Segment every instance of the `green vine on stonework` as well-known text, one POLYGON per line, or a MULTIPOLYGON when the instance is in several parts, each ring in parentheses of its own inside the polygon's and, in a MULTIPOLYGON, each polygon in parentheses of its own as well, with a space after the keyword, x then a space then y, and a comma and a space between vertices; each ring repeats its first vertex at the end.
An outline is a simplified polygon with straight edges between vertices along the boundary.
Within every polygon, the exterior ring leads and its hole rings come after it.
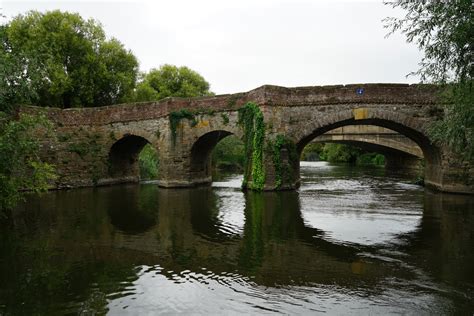
POLYGON ((223 121, 224 126, 225 125, 228 125, 230 121, 228 115, 225 113, 221 113, 221 117, 223 121))
POLYGON ((277 135, 276 140, 268 142, 268 151, 272 154, 272 158, 275 172, 275 185, 277 189, 281 188, 283 183, 289 183, 294 180, 295 172, 293 166, 297 163, 298 157, 296 146, 293 141, 292 141, 283 135, 277 135), (288 162, 283 163, 281 157, 282 149, 286 149, 288 153, 288 162))
POLYGON ((252 179, 253 189, 262 190, 264 186, 265 182, 265 175, 263 165, 263 150, 265 131, 265 126, 264 121, 263 114, 260 110, 255 113, 255 123, 253 143, 252 169, 252 179))
POLYGON ((265 182, 265 174, 263 164, 263 149, 265 133, 265 126, 263 114, 257 105, 249 102, 243 107, 239 109, 239 125, 243 126, 244 134, 243 138, 245 155, 244 156, 244 178, 242 186, 245 188, 248 187, 249 175, 253 179, 249 188, 260 191, 263 190, 265 182))
POLYGON ((191 125, 194 126, 198 123, 195 117, 195 113, 191 112, 192 111, 185 109, 183 109, 179 111, 174 111, 169 114, 170 127, 172 136, 173 144, 175 143, 176 139, 177 132, 177 128, 179 124, 182 119, 187 119, 191 121, 191 125))

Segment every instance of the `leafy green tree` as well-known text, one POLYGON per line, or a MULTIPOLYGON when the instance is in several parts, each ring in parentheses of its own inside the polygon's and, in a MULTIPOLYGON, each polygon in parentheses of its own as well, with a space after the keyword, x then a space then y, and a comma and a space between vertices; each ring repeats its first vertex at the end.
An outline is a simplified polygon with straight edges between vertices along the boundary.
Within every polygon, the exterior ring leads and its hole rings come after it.
POLYGON ((237 137, 232 135, 225 138, 218 143, 215 147, 212 153, 212 159, 213 165, 221 169, 238 169, 243 170, 244 162, 244 143, 237 137))
POLYGON ((332 162, 344 162, 355 163, 357 159, 361 154, 361 150, 355 147, 350 146, 342 144, 330 143, 325 143, 323 150, 320 156, 321 160, 332 162))
POLYGON ((33 65, 37 63, 35 57, 28 59, 22 54, 12 50, 11 46, 6 34, 6 25, 0 25, 0 38, 1 42, 0 53, 0 79, 0 112, 11 113, 17 104, 25 103, 37 97, 36 91, 37 85, 40 79, 40 74, 37 72, 30 72, 31 68, 34 68, 25 66, 28 64, 33 65))
POLYGON ((18 119, 13 119, 7 116, 4 112, 0 112, 0 215, 4 215, 6 211, 14 208, 18 201, 24 197, 24 190, 31 190, 35 192, 41 192, 47 190, 49 182, 55 178, 54 169, 52 165, 41 161, 39 155, 40 145, 35 136, 34 132, 47 132, 49 127, 48 121, 43 117, 37 117, 29 115, 20 115, 18 119))
POLYGON ((319 160, 324 148, 324 143, 320 143, 312 142, 305 146, 305 147, 302 152, 301 156, 301 160, 306 161, 315 161, 319 160))
POLYGON ((115 39, 107 40, 100 24, 94 20, 90 19, 86 21, 76 14, 57 10, 44 13, 31 11, 24 15, 18 15, 4 27, 2 40, 4 48, 3 54, 7 56, 12 55, 22 56, 26 75, 33 75, 40 76, 41 80, 37 81, 36 97, 29 100, 32 104, 42 106, 52 106, 64 108, 83 106, 98 106, 116 103, 130 99, 136 82, 138 67, 138 62, 133 54, 125 49, 121 43, 115 39))
POLYGON ((153 101, 162 99, 168 97, 194 97, 212 95, 213 93, 209 91, 210 87, 209 83, 198 73, 185 66, 179 67, 172 65, 166 64, 157 69, 152 69, 148 73, 143 75, 142 81, 137 85, 136 92, 136 101, 153 101))
POLYGON ((140 153, 139 157, 140 179, 156 179, 158 174, 158 167, 159 161, 157 151, 150 144, 146 144, 140 153))
POLYGON ((41 72, 29 72, 38 64, 35 55, 29 58, 20 52, 13 51, 6 35, 6 26, 0 24, 0 36, 2 43, 0 50, 0 101, 0 216, 4 216, 8 210, 12 209, 24 196, 24 190, 39 192, 46 190, 50 181, 55 178, 54 169, 52 165, 42 162, 39 156, 40 147, 35 132, 48 132, 50 125, 44 116, 37 117, 29 115, 17 115, 16 105, 37 98, 36 89, 41 79, 41 72))
POLYGON ((440 1, 419 1, 399 0, 388 4, 405 10, 406 14, 403 18, 385 18, 386 27, 390 29, 390 34, 399 31, 406 35, 408 43, 414 42, 424 53, 419 70, 413 73, 420 76, 421 80, 445 85, 445 90, 442 96, 445 106, 444 117, 431 126, 430 133, 433 139, 441 144, 448 145, 466 159, 474 161, 474 104, 473 100, 474 52, 474 12, 472 0, 440 1))

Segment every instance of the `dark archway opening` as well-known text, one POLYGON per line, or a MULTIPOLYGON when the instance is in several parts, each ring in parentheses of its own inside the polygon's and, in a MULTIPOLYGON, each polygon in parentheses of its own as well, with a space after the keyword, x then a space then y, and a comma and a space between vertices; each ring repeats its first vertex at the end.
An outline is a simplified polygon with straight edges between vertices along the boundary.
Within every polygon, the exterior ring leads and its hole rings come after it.
POLYGON ((242 173, 244 161, 244 146, 242 141, 230 132, 221 130, 207 133, 199 138, 192 147, 191 154, 191 167, 192 177, 202 183, 210 183, 213 179, 213 174, 216 179, 222 173, 242 173))
POLYGON ((356 120, 352 119, 342 120, 317 129, 310 134, 301 139, 297 144, 297 150, 301 153, 305 146, 317 137, 337 128, 349 126, 357 126, 361 125, 382 127, 396 132, 414 141, 421 149, 426 160, 434 163, 439 161, 439 153, 428 138, 420 132, 409 127, 393 121, 375 118, 356 120))
POLYGON ((401 127, 391 121, 371 120, 364 120, 363 124, 358 122, 350 124, 337 123, 325 128, 321 128, 298 144, 301 155, 300 160, 313 161, 318 160, 327 161, 331 163, 349 163, 361 165, 384 165, 387 172, 408 176, 421 182, 424 177, 424 158, 432 165, 438 159, 436 151, 429 143, 426 137, 407 127, 401 127))
POLYGON ((155 150, 153 148, 146 139, 140 136, 132 135, 126 135, 113 144, 110 150, 109 157, 109 176, 114 179, 115 182, 138 182, 142 173, 140 169, 142 161, 140 153, 145 149, 147 154, 151 153, 155 150))

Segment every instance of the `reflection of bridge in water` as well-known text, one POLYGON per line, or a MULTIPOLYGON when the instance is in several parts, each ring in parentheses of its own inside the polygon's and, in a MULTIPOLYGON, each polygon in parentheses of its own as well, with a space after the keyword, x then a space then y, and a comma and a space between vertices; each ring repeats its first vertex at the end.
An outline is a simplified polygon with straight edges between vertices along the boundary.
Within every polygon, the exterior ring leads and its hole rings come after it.
MULTIPOLYGON (((92 189, 73 191, 62 194, 51 194, 40 202, 39 209, 48 209, 48 205, 55 205, 54 211, 41 213, 35 220, 40 230, 34 242, 42 244, 41 238, 47 238, 47 247, 68 249, 68 256, 64 258, 72 267, 81 262, 100 262, 104 265, 120 264, 130 267, 124 270, 133 275, 134 267, 142 265, 154 266, 158 264, 163 269, 161 273, 171 279, 174 273, 187 270, 200 274, 202 266, 216 275, 234 272, 250 278, 258 284, 269 286, 278 285, 305 285, 314 283, 353 288, 367 287, 368 291, 374 291, 374 285, 383 282, 387 275, 402 279, 414 273, 382 259, 384 251, 396 252, 401 250, 410 256, 410 264, 418 267, 424 273, 456 282, 466 277, 474 262, 466 227, 473 224, 472 213, 461 211, 472 209, 472 200, 463 199, 459 196, 426 194, 425 209, 415 230, 392 238, 400 242, 387 245, 368 245, 340 242, 329 238, 324 231, 306 225, 301 211, 299 194, 293 191, 276 193, 238 193, 241 198, 232 205, 222 204, 222 198, 213 188, 170 190, 158 189, 154 186, 121 186, 101 189, 101 197, 84 200, 83 195, 94 195, 92 189), (235 203, 241 206, 234 213, 243 212, 242 228, 223 221, 223 213, 228 208, 236 208, 235 203), (50 230, 51 222, 63 223, 50 230), (86 215, 81 209, 89 209, 86 215)), ((35 260, 46 260, 42 256, 32 259, 30 264, 35 265, 35 260)), ((89 275, 90 283, 97 282, 93 275, 89 275)), ((82 280, 83 286, 90 286, 86 280, 82 280)))

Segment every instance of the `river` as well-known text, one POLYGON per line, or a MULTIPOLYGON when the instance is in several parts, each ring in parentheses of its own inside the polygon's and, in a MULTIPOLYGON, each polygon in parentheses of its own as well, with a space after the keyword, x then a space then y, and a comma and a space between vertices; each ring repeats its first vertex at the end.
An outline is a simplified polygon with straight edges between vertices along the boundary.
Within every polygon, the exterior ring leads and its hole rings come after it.
POLYGON ((298 191, 257 193, 240 191, 241 175, 224 175, 210 187, 190 189, 160 189, 152 182, 147 183, 51 192, 38 197, 31 196, 13 213, 12 220, 0 225, 0 315, 105 314, 117 315, 196 314, 251 314, 272 313, 295 314, 458 314, 473 315, 474 308, 474 197, 436 193, 412 184, 401 177, 386 174, 383 168, 328 164, 324 162, 301 162, 302 185, 298 191))

